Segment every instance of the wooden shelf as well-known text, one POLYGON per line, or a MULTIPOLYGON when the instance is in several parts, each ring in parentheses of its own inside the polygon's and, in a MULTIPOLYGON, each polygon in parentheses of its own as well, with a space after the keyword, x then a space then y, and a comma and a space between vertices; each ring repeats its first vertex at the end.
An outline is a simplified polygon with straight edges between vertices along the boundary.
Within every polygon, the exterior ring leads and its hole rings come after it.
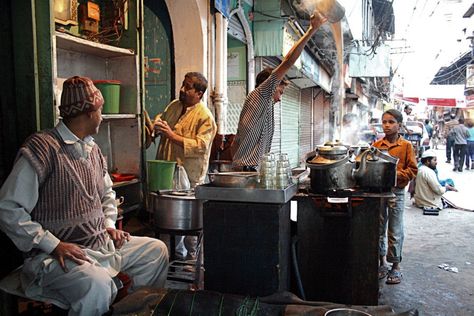
POLYGON ((105 120, 122 119, 132 119, 137 117, 139 115, 135 114, 102 114, 102 118, 105 120))
POLYGON ((56 44, 57 48, 98 56, 104 58, 110 58, 122 56, 131 56, 136 55, 134 51, 130 49, 126 49, 104 44, 94 42, 78 37, 67 34, 66 33, 56 32, 56 44))

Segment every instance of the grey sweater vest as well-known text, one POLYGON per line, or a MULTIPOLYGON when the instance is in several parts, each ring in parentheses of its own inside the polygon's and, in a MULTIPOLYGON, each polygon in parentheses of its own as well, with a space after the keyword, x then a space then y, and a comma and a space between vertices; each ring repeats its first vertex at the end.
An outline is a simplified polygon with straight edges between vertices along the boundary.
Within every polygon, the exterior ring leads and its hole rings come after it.
POLYGON ((40 223, 44 229, 48 230, 63 242, 75 243, 96 250, 105 244, 107 236, 101 202, 104 191, 104 177, 106 170, 106 162, 96 144, 87 160, 80 157, 73 145, 66 144, 55 130, 50 130, 37 133, 31 136, 20 149, 20 153, 31 163, 39 177, 39 199, 31 214, 32 220, 40 223))

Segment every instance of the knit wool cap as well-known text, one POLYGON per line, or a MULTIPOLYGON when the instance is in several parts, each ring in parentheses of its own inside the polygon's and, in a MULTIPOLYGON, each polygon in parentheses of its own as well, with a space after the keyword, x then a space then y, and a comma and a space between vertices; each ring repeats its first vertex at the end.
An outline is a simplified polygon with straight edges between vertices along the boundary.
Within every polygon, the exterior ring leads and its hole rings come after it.
POLYGON ((61 103, 59 107, 61 117, 65 118, 70 117, 75 117, 82 113, 92 112, 97 110, 104 104, 104 100, 100 90, 95 87, 93 83, 89 78, 85 77, 74 76, 66 80, 63 84, 63 88, 61 98, 61 103))

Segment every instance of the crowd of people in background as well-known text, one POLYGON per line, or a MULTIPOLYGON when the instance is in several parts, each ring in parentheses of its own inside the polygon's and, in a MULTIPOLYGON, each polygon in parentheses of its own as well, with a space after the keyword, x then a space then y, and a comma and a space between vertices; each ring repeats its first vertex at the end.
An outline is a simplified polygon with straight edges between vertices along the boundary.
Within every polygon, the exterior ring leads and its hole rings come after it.
POLYGON ((474 169, 474 121, 471 119, 464 120, 463 118, 460 118, 457 125, 448 126, 445 132, 446 146, 446 163, 451 163, 452 160, 454 165, 453 171, 462 172, 464 167, 465 170, 474 169))

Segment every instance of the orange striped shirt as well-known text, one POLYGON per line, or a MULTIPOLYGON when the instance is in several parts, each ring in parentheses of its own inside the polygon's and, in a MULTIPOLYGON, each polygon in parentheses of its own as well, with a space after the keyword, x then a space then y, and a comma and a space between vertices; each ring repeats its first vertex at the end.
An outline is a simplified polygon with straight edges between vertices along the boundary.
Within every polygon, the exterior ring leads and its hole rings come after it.
POLYGON ((375 142, 373 146, 383 150, 387 150, 390 155, 399 159, 397 166, 397 180, 396 187, 403 188, 408 185, 409 181, 415 178, 418 170, 417 165, 415 154, 412 144, 408 141, 403 138, 400 135, 395 143, 390 143, 385 137, 375 142))

